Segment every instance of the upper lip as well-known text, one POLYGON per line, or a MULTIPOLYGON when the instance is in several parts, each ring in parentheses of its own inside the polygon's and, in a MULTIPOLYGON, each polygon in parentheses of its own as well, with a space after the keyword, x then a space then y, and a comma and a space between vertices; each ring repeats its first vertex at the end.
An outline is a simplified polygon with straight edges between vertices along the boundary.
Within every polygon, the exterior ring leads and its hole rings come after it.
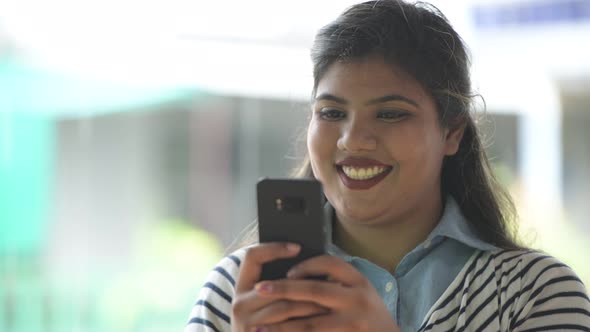
POLYGON ((336 165, 341 166, 365 167, 374 166, 380 166, 389 167, 390 165, 385 164, 376 160, 368 158, 361 158, 357 157, 355 158, 351 157, 347 157, 347 158, 341 160, 337 162, 336 161, 336 165))

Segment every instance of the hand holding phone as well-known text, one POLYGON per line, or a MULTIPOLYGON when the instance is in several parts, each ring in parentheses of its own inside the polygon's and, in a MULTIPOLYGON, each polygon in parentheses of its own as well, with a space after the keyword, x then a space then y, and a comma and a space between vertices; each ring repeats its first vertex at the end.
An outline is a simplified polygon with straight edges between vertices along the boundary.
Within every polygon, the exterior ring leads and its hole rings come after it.
POLYGON ((301 245, 301 250, 296 257, 287 259, 280 259, 263 265, 261 280, 271 280, 285 278, 288 271, 291 267, 306 259, 326 253, 326 242, 328 226, 328 219, 324 208, 325 200, 321 183, 314 179, 274 179, 266 178, 259 181, 257 185, 258 219, 259 240, 261 243, 268 242, 293 242, 301 245))

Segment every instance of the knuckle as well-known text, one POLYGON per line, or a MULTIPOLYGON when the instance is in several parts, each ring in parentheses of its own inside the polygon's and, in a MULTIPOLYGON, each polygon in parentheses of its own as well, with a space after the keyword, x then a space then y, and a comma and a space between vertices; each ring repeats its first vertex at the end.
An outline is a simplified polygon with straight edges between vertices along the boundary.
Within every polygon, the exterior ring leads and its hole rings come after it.
POLYGON ((289 311, 293 310, 295 306, 293 302, 291 301, 284 300, 280 300, 277 304, 277 309, 281 311, 289 311))
POLYGON ((245 254, 244 261, 246 262, 250 262, 254 260, 255 260, 258 255, 258 248, 256 247, 252 247, 247 249, 245 254))
POLYGON ((307 320, 304 320, 306 321, 303 321, 303 325, 301 326, 301 330, 304 331, 313 331, 314 329, 314 325, 311 321, 307 320))
POLYGON ((316 282, 309 284, 309 290, 308 290, 311 294, 315 294, 319 296, 327 295, 326 294, 326 290, 323 283, 316 282))
POLYGON ((244 310, 245 305, 246 305, 245 301, 243 297, 239 295, 237 295, 234 298, 233 302, 232 300, 232 308, 231 308, 233 317, 234 316, 239 316, 244 310))

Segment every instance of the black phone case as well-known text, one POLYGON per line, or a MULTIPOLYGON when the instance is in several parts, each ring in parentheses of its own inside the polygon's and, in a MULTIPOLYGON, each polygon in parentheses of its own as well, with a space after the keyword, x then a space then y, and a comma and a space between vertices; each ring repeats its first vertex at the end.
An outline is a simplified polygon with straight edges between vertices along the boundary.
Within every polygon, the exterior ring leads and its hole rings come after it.
POLYGON ((325 201, 321 183, 312 179, 271 179, 267 178, 259 181, 257 185, 259 242, 292 242, 300 244, 302 248, 298 256, 288 259, 281 259, 264 264, 262 269, 261 280, 272 280, 285 278, 288 270, 294 265, 306 259, 326 253, 326 246, 327 218, 324 207, 325 201))

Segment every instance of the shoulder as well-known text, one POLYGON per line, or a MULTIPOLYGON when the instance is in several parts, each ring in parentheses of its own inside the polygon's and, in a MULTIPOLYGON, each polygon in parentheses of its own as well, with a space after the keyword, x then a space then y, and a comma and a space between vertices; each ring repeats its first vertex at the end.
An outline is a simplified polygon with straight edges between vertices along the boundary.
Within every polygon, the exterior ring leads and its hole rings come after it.
POLYGON ((496 250, 492 251, 480 252, 472 264, 477 269, 485 270, 489 274, 493 274, 498 286, 502 286, 502 290, 508 290, 518 287, 518 292, 522 294, 527 291, 535 290, 541 287, 584 288, 582 281, 570 267, 558 259, 552 256, 542 252, 533 250, 496 250))
POLYGON ((586 287, 581 280, 570 267, 555 257, 539 251, 529 250, 501 250, 486 254, 494 269, 494 274, 500 303, 499 314, 504 323, 512 329, 532 329, 542 326, 552 326, 557 330, 568 328, 579 328, 586 329, 590 328, 590 301, 586 287))
POLYGON ((573 330, 590 331, 590 302, 585 286, 572 269, 556 258, 538 251, 526 250, 495 250, 491 251, 476 251, 457 278, 433 308, 420 330, 452 329, 496 331, 573 330))
POLYGON ((228 255, 221 259, 208 275, 203 286, 199 292, 197 300, 192 308, 185 332, 202 331, 229 331, 231 328, 230 321, 232 300, 235 293, 235 286, 239 272, 240 266, 245 256, 247 249, 243 248, 236 251, 228 255))
POLYGON ((559 281, 569 280, 581 283, 581 281, 572 269, 567 265, 558 259, 552 256, 542 252, 533 250, 498 250, 485 253, 480 260, 485 260, 498 273, 502 273, 496 277, 510 277, 510 279, 519 279, 530 282, 541 279, 545 281, 554 278, 560 278, 559 281))

